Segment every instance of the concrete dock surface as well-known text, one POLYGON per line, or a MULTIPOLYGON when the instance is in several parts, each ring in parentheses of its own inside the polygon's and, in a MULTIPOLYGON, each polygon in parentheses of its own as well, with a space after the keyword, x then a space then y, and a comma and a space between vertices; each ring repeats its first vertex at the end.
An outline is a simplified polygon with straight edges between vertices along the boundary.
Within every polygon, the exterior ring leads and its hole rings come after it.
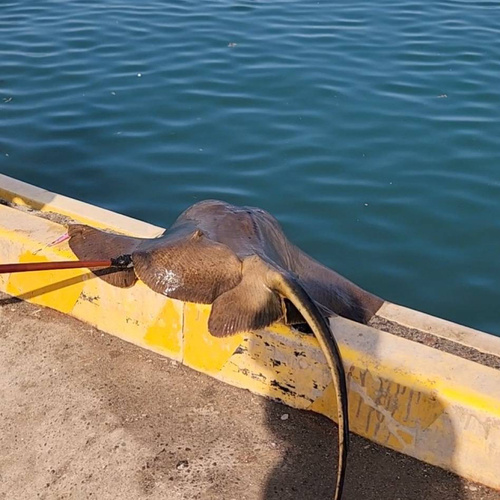
MULTIPOLYGON (((235 500, 326 500, 332 498, 335 483, 337 438, 336 426, 323 416, 294 409, 219 382, 170 360, 120 340, 63 314, 0 295, 0 500, 40 499, 235 500)), ((453 474, 377 445, 352 435, 344 500, 500 500, 500 492, 467 481, 453 474)))

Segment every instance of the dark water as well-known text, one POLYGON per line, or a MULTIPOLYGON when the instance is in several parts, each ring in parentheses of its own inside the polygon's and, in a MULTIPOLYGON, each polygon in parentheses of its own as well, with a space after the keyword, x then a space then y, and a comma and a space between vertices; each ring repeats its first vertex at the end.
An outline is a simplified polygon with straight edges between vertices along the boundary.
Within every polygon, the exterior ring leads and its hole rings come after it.
POLYGON ((244 1, 0 0, 0 172, 49 189, 161 225, 167 225, 187 206, 206 197, 265 207, 279 218, 291 239, 320 260, 384 298, 500 335, 500 2, 480 1, 244 1))

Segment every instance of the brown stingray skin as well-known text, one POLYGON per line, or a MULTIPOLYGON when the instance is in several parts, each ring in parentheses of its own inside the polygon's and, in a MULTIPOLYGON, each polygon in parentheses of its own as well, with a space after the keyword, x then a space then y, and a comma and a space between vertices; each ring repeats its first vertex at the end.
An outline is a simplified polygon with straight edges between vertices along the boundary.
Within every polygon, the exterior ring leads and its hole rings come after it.
MULTIPOLYGON (((303 323, 303 319, 289 302, 285 301, 278 308, 274 300, 256 292, 259 287, 259 278, 248 275, 243 281, 242 266, 246 258, 257 255, 275 269, 287 272, 301 284, 325 316, 336 314, 363 323, 367 322, 383 303, 382 299, 363 290, 337 273, 319 263, 288 241, 276 219, 266 211, 251 207, 237 207, 221 201, 207 200, 189 207, 161 237, 154 239, 139 239, 111 234, 81 225, 70 226, 70 246, 79 259, 94 259, 109 258, 131 253, 136 276, 155 291, 176 299, 192 302, 211 304, 221 297, 219 304, 214 304, 214 315, 224 307, 238 306, 240 315, 234 322, 234 329, 223 327, 225 334, 233 333, 247 326, 246 330, 262 328, 282 318, 289 324, 303 323), (233 294, 220 297, 232 289, 233 294), (250 312, 258 310, 258 318, 250 312), (240 314, 248 309, 250 314, 240 314)), ((136 280, 134 272, 131 268, 101 277, 114 286, 131 286, 136 280)))
MULTIPOLYGON (((70 238, 69 244, 74 253, 78 256, 79 260, 110 259, 123 254, 130 253, 140 242, 109 233, 104 233, 95 229, 85 225, 76 224, 69 226, 68 231, 70 238)), ((107 269, 95 270, 94 273, 111 285, 120 287, 127 288, 135 284, 137 278, 133 269, 118 270, 112 269, 107 269)))
POLYGON ((270 214, 262 209, 251 207, 237 207, 218 201, 210 200, 198 203, 187 209, 179 218, 173 227, 181 220, 186 219, 195 222, 196 226, 209 238, 224 244, 231 248, 240 259, 255 254, 291 273, 305 289, 325 314, 334 313, 365 324, 382 305, 382 299, 363 290, 335 272, 319 263, 288 241, 277 220, 270 214))
POLYGON ((381 299, 363 290, 310 257, 288 241, 275 218, 259 208, 237 207, 220 201, 210 200, 195 204, 186 210, 163 235, 155 239, 144 239, 113 235, 82 225, 71 226, 69 245, 78 258, 88 260, 115 258, 121 255, 130 255, 134 268, 116 270, 115 274, 102 277, 112 285, 123 287, 131 286, 137 277, 156 292, 175 299, 198 303, 212 304, 208 327, 211 334, 220 337, 264 328, 279 320, 289 323, 307 323, 318 339, 334 380, 337 402, 339 429, 339 461, 335 499, 340 500, 345 478, 349 428, 346 379, 340 352, 325 317, 335 313, 359 322, 367 322, 383 303, 381 299))

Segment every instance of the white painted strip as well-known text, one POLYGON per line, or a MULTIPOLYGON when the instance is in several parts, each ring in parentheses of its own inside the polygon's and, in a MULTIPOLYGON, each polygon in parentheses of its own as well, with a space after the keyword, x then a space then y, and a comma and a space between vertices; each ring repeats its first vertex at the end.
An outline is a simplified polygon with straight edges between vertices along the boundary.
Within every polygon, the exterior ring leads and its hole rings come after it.
POLYGON ((500 357, 500 337, 480 331, 461 325, 389 302, 385 302, 377 313, 377 315, 388 320, 393 321, 409 328, 412 328, 438 336, 478 350, 482 352, 495 355, 500 357))
POLYGON ((25 200, 25 202, 31 201, 35 204, 44 206, 41 210, 65 214, 78 220, 82 217, 94 221, 111 229, 131 235, 143 237, 156 237, 164 232, 164 228, 160 227, 80 201, 69 198, 29 184, 7 176, 0 174, 0 197, 2 192, 10 194, 12 198, 18 197, 25 200))

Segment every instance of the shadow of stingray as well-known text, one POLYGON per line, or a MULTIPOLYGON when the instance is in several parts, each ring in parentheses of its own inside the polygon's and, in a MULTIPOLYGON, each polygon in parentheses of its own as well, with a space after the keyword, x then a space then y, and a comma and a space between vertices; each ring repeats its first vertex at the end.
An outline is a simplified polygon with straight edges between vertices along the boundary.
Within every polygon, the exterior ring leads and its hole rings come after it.
MULTIPOLYGON (((270 471, 263 500, 329 500, 333 498, 336 473, 338 432, 336 425, 322 415, 296 410, 270 402, 266 403, 267 425, 284 451, 281 463, 270 471), (290 414, 286 420, 281 419, 282 414, 290 414)), ((351 437, 346 480, 343 500, 422 500, 463 499, 464 495, 463 480, 456 475, 379 445, 351 432, 351 437)), ((372 377, 371 381, 362 382, 376 384, 380 389, 380 399, 376 401, 377 408, 368 408, 362 426, 366 425, 365 432, 369 429, 378 429, 385 419, 407 410, 398 407, 397 397, 391 398, 389 388, 391 382, 372 377), (380 404, 381 411, 376 410, 380 404)), ((368 373, 360 367, 348 371, 350 390, 350 411, 351 429, 360 429, 360 407, 363 403, 351 387, 368 373)), ((428 405, 429 422, 422 425, 430 425, 434 415, 441 415, 445 408, 433 395, 420 393, 418 399, 428 405)), ((452 458, 455 447, 455 438, 453 431, 435 446, 443 446, 452 458)), ((378 348, 373 341, 374 353, 378 348)), ((386 435, 388 441, 392 436, 386 435)))
MULTIPOLYGON (((264 500, 332 500, 334 491, 337 429, 329 429, 330 420, 320 415, 299 411, 267 403, 267 424, 277 440, 285 450, 282 462, 270 472, 263 497, 264 500), (284 423, 279 417, 284 413, 290 414, 290 418, 284 423)), ((463 499, 463 488, 461 479, 453 474, 410 457, 388 449, 355 435, 351 435, 351 445, 348 462, 348 469, 343 499, 348 500, 364 499, 369 500, 422 500, 463 499)))

